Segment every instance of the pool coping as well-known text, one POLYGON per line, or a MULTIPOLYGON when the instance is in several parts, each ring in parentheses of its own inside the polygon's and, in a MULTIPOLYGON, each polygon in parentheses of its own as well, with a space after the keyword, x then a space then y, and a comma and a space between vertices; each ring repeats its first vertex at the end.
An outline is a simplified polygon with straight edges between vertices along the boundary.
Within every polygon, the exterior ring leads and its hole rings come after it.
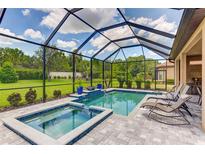
MULTIPOLYGON (((153 94, 163 93, 162 94, 166 93, 166 92, 158 90, 150 90, 138 89, 134 89, 118 88, 109 88, 107 89, 102 89, 106 92, 118 91, 131 92, 139 92, 144 93, 148 93, 150 94, 146 94, 144 98, 139 102, 127 116, 119 114, 114 113, 113 111, 113 114, 117 114, 116 115, 124 118, 130 118, 134 117, 135 113, 139 110, 140 106, 145 102, 146 102, 146 101, 148 97, 157 96, 153 94)), ((73 101, 75 101, 79 99, 79 98, 76 97, 73 101)), ((84 103, 79 103, 82 104, 84 103)))
MULTIPOLYGON (((148 97, 157 96, 153 94, 162 93, 162 94, 166 93, 166 92, 158 90, 157 91, 155 90, 149 90, 137 89, 133 89, 117 88, 110 88, 106 90, 109 92, 114 91, 114 90, 131 92, 138 92, 153 93, 151 94, 146 94, 145 96, 135 107, 128 115, 129 116, 125 116, 117 114, 119 116, 127 118, 133 118, 138 110, 139 110, 141 105, 145 102, 146 102, 146 101, 148 97)), ((113 114, 115 114, 114 112, 113 114)))
POLYGON ((20 118, 41 112, 45 112, 52 109, 63 106, 68 105, 76 107, 84 107, 84 105, 80 103, 72 102, 68 102, 62 104, 56 105, 35 111, 33 111, 26 113, 17 115, 13 117, 10 117, 2 119, 4 125, 32 144, 43 145, 59 145, 72 144, 74 143, 89 132, 96 126, 103 121, 113 113, 114 112, 110 109, 103 108, 101 107, 91 106, 88 108, 94 110, 103 111, 102 112, 86 122, 81 125, 73 130, 67 133, 61 137, 57 139, 55 139, 45 134, 44 134, 37 130, 29 126, 18 120, 20 118))

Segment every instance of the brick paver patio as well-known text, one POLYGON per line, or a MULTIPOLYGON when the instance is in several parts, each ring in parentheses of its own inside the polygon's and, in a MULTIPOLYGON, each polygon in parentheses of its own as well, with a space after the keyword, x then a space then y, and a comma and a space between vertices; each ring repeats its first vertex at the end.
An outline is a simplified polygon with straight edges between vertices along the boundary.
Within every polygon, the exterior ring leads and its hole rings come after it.
MULTIPOLYGON (((149 119, 147 117, 148 109, 138 109, 134 111, 131 116, 126 117, 114 114, 100 124, 85 136, 75 143, 76 145, 95 144, 141 144, 205 144, 205 134, 201 128, 201 106, 191 102, 195 99, 191 99, 193 100, 187 104, 194 117, 186 116, 191 123, 191 125, 181 126, 173 126, 165 125, 149 119)), ((22 144, 24 145, 29 143, 3 125, 2 121, 0 121, 0 144, 22 144)), ((6 112, 0 113, 0 119, 6 117, 15 115, 21 113, 25 113, 28 111, 32 111, 44 108, 45 107, 51 106, 57 103, 61 103, 66 102, 71 100, 71 98, 67 98, 61 100, 49 102, 50 103, 40 104, 36 105, 15 110, 6 112)))

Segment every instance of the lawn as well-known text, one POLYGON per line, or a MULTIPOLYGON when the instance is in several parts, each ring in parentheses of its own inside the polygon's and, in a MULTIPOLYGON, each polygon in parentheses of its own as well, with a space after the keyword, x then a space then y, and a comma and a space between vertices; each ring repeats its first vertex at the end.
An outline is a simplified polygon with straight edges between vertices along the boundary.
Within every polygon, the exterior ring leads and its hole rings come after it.
MULTIPOLYGON (((63 79, 54 79, 56 80, 46 81, 46 86, 47 86, 46 90, 47 98, 53 98, 53 91, 56 90, 61 90, 63 96, 64 95, 71 93, 72 93, 73 89, 72 83, 72 79, 67 79, 69 80, 63 79)), ((8 101, 7 102, 7 97, 14 92, 17 92, 21 94, 22 98, 22 99, 21 103, 24 104, 25 102, 25 97, 24 99, 25 93, 30 89, 28 88, 24 89, 20 89, 8 90, 0 90, 0 108, 3 107, 9 106, 10 105, 8 101)), ((11 88, 27 87, 36 86, 42 86, 42 80, 20 80, 16 83, 12 83, 6 84, 0 83, 0 89, 11 88)), ((41 100, 42 98, 42 94, 43 88, 41 87, 37 87, 39 88, 32 88, 35 89, 37 92, 37 100, 41 100)), ((93 79, 93 86, 95 86, 99 83, 102 83, 102 79, 93 79)), ((86 80, 82 81, 82 85, 83 87, 87 87, 90 86, 90 81, 84 81, 86 80)), ((113 87, 119 87, 119 84, 117 80, 115 79, 113 79, 113 87)), ((158 83, 157 88, 165 89, 164 88, 166 87, 163 85, 159 85, 158 83)), ((79 86, 79 83, 76 79, 76 82, 75 87, 79 86)), ((132 87, 136 89, 136 85, 134 81, 132 87)), ((154 83, 152 83, 151 86, 152 89, 154 89, 154 83)), ((174 85, 168 85, 168 89, 169 89, 174 85)), ((144 86, 142 83, 142 88, 144 88, 144 86)), ((124 87, 126 88, 126 86, 124 83, 124 87)))
MULTIPOLYGON (((61 90, 63 96, 64 95, 71 93, 72 93, 73 89, 72 83, 72 79, 67 80, 65 79, 55 79, 57 80, 46 81, 46 86, 48 86, 46 89, 47 98, 52 98, 53 96, 53 91, 56 90, 61 90), (64 84, 69 84, 67 85, 63 85, 64 84), (62 85, 58 85, 58 84, 62 84, 62 85), (51 86, 52 85, 54 86, 51 86), (57 85, 59 86, 56 86, 57 85)), ((16 83, 12 83, 6 84, 0 83, 0 89, 11 88, 27 87, 36 86, 42 86, 42 80, 20 80, 16 83)), ((25 93, 30 89, 28 88, 24 89, 20 89, 8 90, 0 90, 0 107, 4 107, 9 106, 9 102, 7 101, 7 97, 14 92, 16 92, 20 93, 22 97, 22 102, 20 103, 25 103, 25 97, 24 99, 25 93)), ((37 92, 37 99, 40 100, 42 99, 43 88, 41 87, 37 87, 39 88, 32 88, 35 89, 37 92)), ((81 85, 85 87, 90 86, 90 82, 88 81, 83 81, 81 85)), ((78 85, 78 81, 76 81, 76 88, 78 85)))

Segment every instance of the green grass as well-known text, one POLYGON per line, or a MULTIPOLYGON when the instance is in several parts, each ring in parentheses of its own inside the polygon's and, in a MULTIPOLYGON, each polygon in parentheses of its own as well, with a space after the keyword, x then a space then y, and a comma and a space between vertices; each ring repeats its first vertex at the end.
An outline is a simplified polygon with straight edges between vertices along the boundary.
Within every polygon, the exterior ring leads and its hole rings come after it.
MULTIPOLYGON (((71 93, 72 93, 73 89, 72 84, 72 79, 67 80, 65 79, 54 79, 56 80, 46 81, 46 85, 66 84, 70 84, 68 85, 50 86, 46 88, 47 99, 48 98, 53 98, 53 91, 56 90, 61 90, 63 96, 64 95, 71 93)), ((25 97, 24 99, 25 93, 30 89, 28 88, 24 89, 8 90, 0 90, 0 108, 5 107, 10 105, 8 101, 7 102, 7 97, 14 92, 17 92, 21 94, 22 98, 22 99, 21 103, 24 104, 25 102, 25 97)), ((0 83, 0 89, 11 88, 25 87, 38 86, 42 86, 42 80, 20 80, 16 83, 12 83, 6 84, 0 83)), ((37 100, 41 100, 42 98, 42 94, 43 88, 41 87, 39 88, 34 88, 37 92, 37 100)), ((99 83, 102 83, 102 79, 93 79, 93 86, 95 86, 99 83)), ((87 87, 90 86, 90 82, 88 81, 82 81, 82 85, 83 87, 87 87)), ((117 80, 115 79, 113 79, 113 87, 119 87, 119 84, 117 80)), ((165 88, 164 85, 157 84, 157 88, 165 88)), ((76 81, 75 88, 76 88, 80 85, 77 83, 79 83, 77 79, 76 81)), ((136 84, 134 81, 132 87, 135 88, 136 88, 136 84)), ((151 85, 151 88, 154 89, 154 81, 151 85)), ((169 89, 174 85, 168 85, 168 89, 169 89)), ((144 88, 144 84, 142 84, 142 88, 144 88)), ((124 87, 126 88, 126 86, 124 83, 124 87)))
MULTIPOLYGON (((53 96, 53 91, 59 89, 57 90, 61 90, 63 96, 64 95, 71 93, 72 93, 73 89, 72 83, 72 79, 67 80, 65 79, 54 79, 56 80, 46 81, 46 85, 66 84, 70 84, 68 85, 50 86, 46 88, 47 99, 48 98, 52 98, 53 96)), ((42 80, 20 80, 16 83, 10 83, 8 84, 0 83, 0 89, 11 88, 27 87, 36 86, 42 86, 42 80)), ((16 92, 20 93, 22 97, 22 101, 21 102, 22 104, 25 103, 25 97, 24 99, 25 93, 30 89, 28 88, 24 89, 8 90, 1 90, 0 93, 0 108, 3 107, 9 106, 10 105, 8 101, 7 102, 7 97, 14 92, 16 92)), ((42 98, 43 88, 41 87, 39 88, 32 88, 35 89, 37 92, 37 100, 41 100, 42 98)), ((89 86, 90 86, 90 82, 88 81, 82 81, 82 86, 86 87, 89 86)), ((78 81, 76 81, 76 88, 78 85, 78 81)), ((98 82, 98 80, 94 80, 97 82, 98 82)))

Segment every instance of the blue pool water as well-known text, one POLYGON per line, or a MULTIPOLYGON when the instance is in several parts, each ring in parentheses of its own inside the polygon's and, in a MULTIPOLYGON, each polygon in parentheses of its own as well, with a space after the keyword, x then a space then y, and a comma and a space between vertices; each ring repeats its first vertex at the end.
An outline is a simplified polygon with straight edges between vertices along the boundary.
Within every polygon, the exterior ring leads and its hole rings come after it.
POLYGON ((45 112, 36 114, 21 118, 19 120, 24 123, 45 134, 46 134, 55 139, 57 139, 74 129, 79 126, 86 122, 92 118, 97 114, 99 113, 88 111, 90 110, 76 108, 68 106, 63 106, 65 107, 62 107, 46 111, 45 112))
POLYGON ((98 106, 112 109, 114 113, 126 116, 133 110, 140 101, 144 98, 147 93, 139 92, 135 92, 117 91, 113 91, 102 95, 97 95, 87 97, 83 99, 77 100, 77 102, 82 103, 88 106, 95 105, 93 106, 98 106))

